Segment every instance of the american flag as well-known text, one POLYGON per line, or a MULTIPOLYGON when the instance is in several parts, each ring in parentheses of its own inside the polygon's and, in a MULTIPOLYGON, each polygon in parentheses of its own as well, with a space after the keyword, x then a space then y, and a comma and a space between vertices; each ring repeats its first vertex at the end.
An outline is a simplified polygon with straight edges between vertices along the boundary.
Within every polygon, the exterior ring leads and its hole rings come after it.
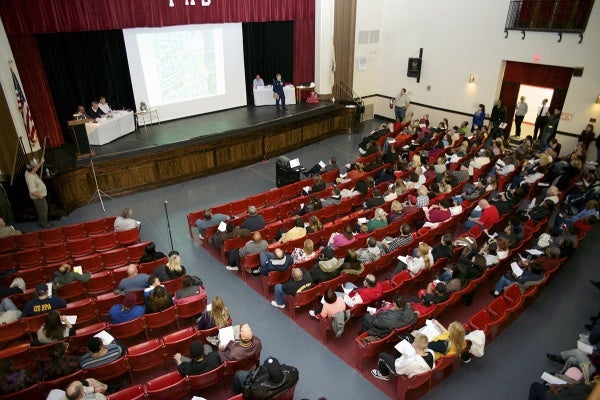
POLYGON ((18 106, 19 110, 21 113, 27 133, 31 142, 36 144, 37 140, 37 134, 27 101, 21 87, 21 85, 15 73, 11 68, 11 72, 15 89, 15 93, 18 106))

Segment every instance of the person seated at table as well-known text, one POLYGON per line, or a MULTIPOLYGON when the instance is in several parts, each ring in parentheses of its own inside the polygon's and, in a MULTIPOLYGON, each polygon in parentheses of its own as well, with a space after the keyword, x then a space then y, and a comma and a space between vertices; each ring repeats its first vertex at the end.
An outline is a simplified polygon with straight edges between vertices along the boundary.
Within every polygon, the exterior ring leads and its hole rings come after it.
POLYGON ((262 78, 261 78, 259 74, 258 73, 253 81, 253 88, 261 87, 264 86, 264 82, 262 78))
POLYGON ((89 117, 95 119, 99 118, 105 114, 99 107, 99 105, 97 101, 92 101, 91 106, 88 110, 88 113, 89 117))
POLYGON ((77 109, 76 115, 76 119, 79 120, 88 119, 90 118, 86 111, 84 106, 83 105, 79 105, 77 109))
POLYGON ((111 112, 112 110, 111 108, 106 101, 106 99, 103 95, 99 98, 99 102, 98 107, 104 114, 107 114, 111 112))

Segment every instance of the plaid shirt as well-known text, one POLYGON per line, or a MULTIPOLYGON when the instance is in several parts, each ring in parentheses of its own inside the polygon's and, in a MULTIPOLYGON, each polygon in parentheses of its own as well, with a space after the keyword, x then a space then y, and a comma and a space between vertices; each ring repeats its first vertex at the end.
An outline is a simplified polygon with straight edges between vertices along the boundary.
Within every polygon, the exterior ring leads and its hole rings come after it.
POLYGON ((402 246, 412 243, 414 239, 413 240, 413 235, 414 234, 410 233, 409 234, 405 236, 401 235, 395 239, 388 245, 389 249, 389 252, 391 252, 402 246))

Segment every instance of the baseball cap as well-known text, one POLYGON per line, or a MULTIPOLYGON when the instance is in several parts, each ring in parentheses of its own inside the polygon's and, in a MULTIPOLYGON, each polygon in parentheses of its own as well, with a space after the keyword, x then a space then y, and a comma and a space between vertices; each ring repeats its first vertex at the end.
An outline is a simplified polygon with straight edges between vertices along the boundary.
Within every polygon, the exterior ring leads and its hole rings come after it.
POLYGON ((136 303, 137 297, 135 293, 133 292, 129 292, 124 296, 123 300, 122 305, 127 308, 129 308, 133 307, 136 303))
POLYGON ((36 294, 39 295, 43 295, 47 293, 48 292, 48 288, 47 284, 43 283, 41 283, 36 286, 36 294))

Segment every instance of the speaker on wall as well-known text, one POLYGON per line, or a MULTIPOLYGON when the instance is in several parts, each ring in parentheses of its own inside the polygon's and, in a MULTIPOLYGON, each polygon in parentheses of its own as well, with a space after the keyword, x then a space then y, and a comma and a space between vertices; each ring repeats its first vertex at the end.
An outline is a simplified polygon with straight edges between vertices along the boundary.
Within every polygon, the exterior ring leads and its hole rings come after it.
POLYGON ((419 77, 420 75, 422 59, 420 58, 409 58, 408 61, 407 77, 419 77))
POLYGON ((581 77, 583 73, 584 68, 582 67, 575 67, 577 68, 573 68, 573 73, 571 74, 575 77, 581 77))

